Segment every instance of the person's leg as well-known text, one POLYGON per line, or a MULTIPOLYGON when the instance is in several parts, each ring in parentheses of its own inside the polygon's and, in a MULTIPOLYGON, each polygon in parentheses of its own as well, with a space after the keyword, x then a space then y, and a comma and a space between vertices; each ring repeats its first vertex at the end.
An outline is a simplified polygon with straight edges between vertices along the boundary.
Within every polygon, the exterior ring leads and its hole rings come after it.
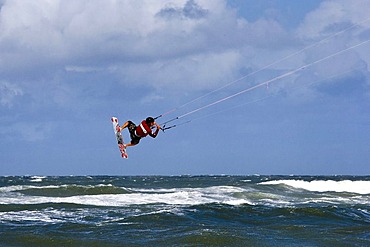
POLYGON ((121 130, 125 129, 129 124, 130 121, 125 122, 122 126, 121 129, 121 130))
POLYGON ((130 142, 131 143, 124 144, 125 148, 131 146, 135 146, 137 144, 134 144, 130 142))
MULTIPOLYGON (((124 147, 133 146, 137 145, 140 141, 141 138, 136 136, 134 131, 135 130, 131 131, 130 132, 131 142, 124 145, 126 146, 124 147)), ((129 129, 130 131, 130 126, 131 127, 130 125, 129 129)))

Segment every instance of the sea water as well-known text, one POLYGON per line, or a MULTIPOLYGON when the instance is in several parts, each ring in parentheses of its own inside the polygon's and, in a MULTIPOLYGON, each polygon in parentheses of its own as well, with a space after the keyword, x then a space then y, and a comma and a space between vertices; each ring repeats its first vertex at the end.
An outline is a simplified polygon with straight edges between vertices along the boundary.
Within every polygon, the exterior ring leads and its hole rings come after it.
POLYGON ((341 176, 160 176, 78 176, 56 177, 18 176, 0 177, 0 246, 7 246, 245 246, 370 246, 370 176, 341 176))

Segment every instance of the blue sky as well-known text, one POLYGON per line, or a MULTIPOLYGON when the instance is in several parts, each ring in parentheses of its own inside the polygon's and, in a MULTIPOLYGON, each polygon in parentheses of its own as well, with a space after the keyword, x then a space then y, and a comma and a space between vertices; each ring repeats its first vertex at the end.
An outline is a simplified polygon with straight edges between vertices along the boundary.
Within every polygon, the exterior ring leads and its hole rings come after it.
MULTIPOLYGON (((157 175, 206 174, 301 174, 326 175, 345 174, 366 175, 370 174, 370 81, 369 66, 370 42, 354 47, 370 39, 369 0, 359 0, 354 3, 344 0, 269 1, 233 0, 95 1, 36 1, 0 0, 0 175, 157 175), (127 118, 137 123, 148 116, 157 116, 177 107, 176 111, 157 120, 159 124, 225 98, 305 66, 293 74, 186 116, 172 123, 180 125, 159 135, 155 140, 147 136, 138 146, 128 149, 129 159, 123 160, 116 145, 110 120, 111 116, 117 116, 122 124, 127 118)), ((124 132, 124 138, 128 141, 128 133, 124 132)))

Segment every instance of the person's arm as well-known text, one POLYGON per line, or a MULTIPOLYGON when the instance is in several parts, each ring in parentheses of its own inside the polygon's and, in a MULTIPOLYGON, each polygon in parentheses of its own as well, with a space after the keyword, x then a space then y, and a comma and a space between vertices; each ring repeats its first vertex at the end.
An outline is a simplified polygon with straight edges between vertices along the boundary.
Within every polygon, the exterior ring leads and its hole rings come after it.
POLYGON ((160 129, 160 127, 157 123, 153 123, 156 125, 156 130, 153 134, 150 130, 149 135, 153 138, 155 138, 157 135, 160 129))

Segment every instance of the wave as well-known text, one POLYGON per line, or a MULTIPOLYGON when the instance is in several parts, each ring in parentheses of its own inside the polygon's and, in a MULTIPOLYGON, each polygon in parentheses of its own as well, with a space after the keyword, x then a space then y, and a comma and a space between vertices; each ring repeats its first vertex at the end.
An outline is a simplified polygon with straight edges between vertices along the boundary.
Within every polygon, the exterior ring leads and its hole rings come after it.
POLYGON ((350 178, 322 177, 273 177, 219 177, 215 178, 203 177, 145 177, 141 178, 111 177, 80 177, 76 178, 66 177, 61 178, 39 177, 32 177, 12 179, 4 179, 3 184, 8 186, 0 187, 0 206, 12 206, 23 207, 22 205, 70 204, 79 205, 111 207, 126 207, 130 205, 176 205, 224 204, 236 206, 243 205, 259 205, 277 207, 291 207, 310 204, 331 205, 369 205, 370 195, 370 180, 364 177, 354 180, 350 178), (29 181, 35 179, 42 179, 40 183, 29 181), (17 186, 13 181, 19 182, 17 186))
POLYGON ((344 180, 340 181, 328 180, 316 180, 312 181, 296 180, 274 180, 258 183, 264 185, 284 185, 299 189, 303 189, 308 191, 321 192, 344 192, 360 194, 365 195, 370 193, 370 181, 358 181, 344 180))
MULTIPOLYGON (((259 184, 239 186, 218 186, 187 188, 127 188, 110 185, 103 185, 87 186, 77 185, 45 186, 12 186, 0 188, 0 204, 24 205, 27 204, 72 204, 92 206, 115 207, 124 207, 132 205, 151 205, 155 204, 178 205, 182 205, 187 206, 205 204, 223 204, 235 206, 244 205, 260 205, 278 207, 288 207, 300 205, 315 204, 331 204, 368 205, 369 198, 366 194, 362 195, 354 194, 338 194, 294 191, 288 190, 284 187, 276 187, 276 185, 282 185, 309 191, 333 191, 329 185, 333 184, 335 191, 343 191, 339 188, 347 185, 345 192, 351 191, 358 186, 368 186, 368 181, 338 181, 312 181, 310 182, 298 180, 274 180, 259 183, 259 184)), ((356 192, 365 192, 362 190, 356 192)))
POLYGON ((4 196, 0 197, 0 204, 34 204, 57 203, 78 204, 100 206, 119 206, 151 204, 193 205, 213 203, 221 203, 233 205, 247 204, 252 202, 245 199, 235 197, 233 193, 239 193, 245 190, 241 188, 232 186, 216 186, 205 188, 186 188, 158 189, 130 189, 117 187, 110 185, 88 186, 65 185, 61 186, 13 186, 2 188, 2 192, 7 191, 8 196, 4 196))
POLYGON ((0 192, 17 192, 25 195, 36 196, 61 197, 67 197, 81 195, 89 195, 112 194, 122 194, 131 193, 130 190, 123 187, 114 186, 110 184, 88 185, 79 185, 73 184, 71 185, 58 185, 60 186, 52 185, 43 186, 21 185, 4 187, 0 188, 0 192))
POLYGON ((46 179, 46 176, 32 176, 30 182, 42 182, 45 177, 46 179))

